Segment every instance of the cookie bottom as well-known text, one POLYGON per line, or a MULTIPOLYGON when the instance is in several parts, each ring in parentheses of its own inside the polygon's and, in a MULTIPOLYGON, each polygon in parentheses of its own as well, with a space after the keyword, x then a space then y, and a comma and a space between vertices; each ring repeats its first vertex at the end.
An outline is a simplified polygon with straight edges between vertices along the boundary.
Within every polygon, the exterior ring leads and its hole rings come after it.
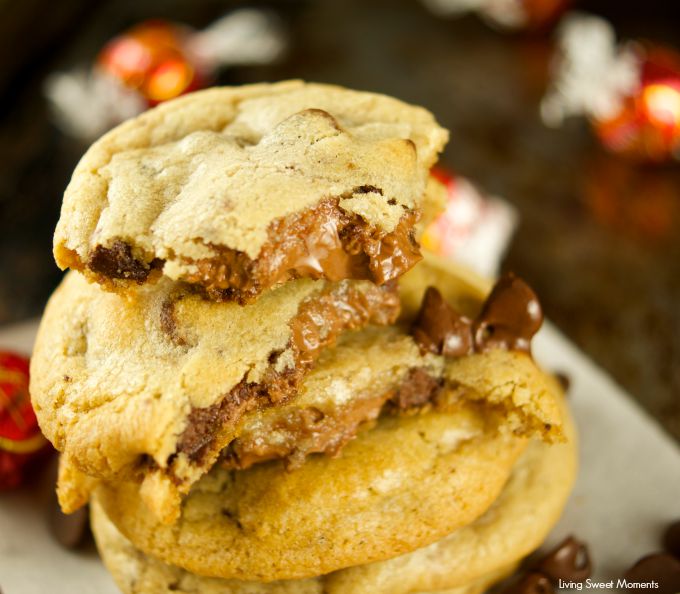
MULTIPOLYGON (((165 563, 136 549, 118 530, 95 500, 91 506, 91 522, 98 548, 104 563, 118 586, 124 594, 302 594, 325 594, 324 578, 315 578, 264 583, 229 580, 199 576, 177 567, 165 563)), ((450 589, 433 592, 419 592, 413 594, 479 594, 511 573, 517 565, 513 565, 477 578, 469 583, 450 589)))

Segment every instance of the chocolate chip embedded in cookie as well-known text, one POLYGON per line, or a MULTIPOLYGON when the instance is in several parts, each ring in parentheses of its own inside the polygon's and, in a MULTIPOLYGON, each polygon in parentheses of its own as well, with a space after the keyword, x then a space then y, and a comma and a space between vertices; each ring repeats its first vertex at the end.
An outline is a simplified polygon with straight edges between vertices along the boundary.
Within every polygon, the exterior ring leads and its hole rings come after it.
MULTIPOLYGON (((222 448, 232 439, 240 418, 247 412, 281 403, 293 394, 324 348, 334 343, 341 332, 371 324, 388 324, 398 315, 399 303, 393 283, 380 287, 366 281, 295 280, 269 292, 249 306, 208 301, 187 287, 165 279, 139 289, 133 300, 125 300, 86 281, 81 275, 70 273, 52 297, 41 324, 32 361, 32 400, 44 433, 75 467, 98 478, 152 480, 148 489, 150 507, 169 521, 177 514, 179 495, 213 465, 222 448)), ((76 493, 72 501, 61 500, 67 511, 84 503, 79 489, 61 485, 60 494, 76 493)))
POLYGON ((403 274, 421 258, 415 228, 421 212, 427 176, 448 136, 428 111, 387 97, 329 86, 292 81, 278 84, 214 89, 169 102, 111 131, 92 146, 76 169, 66 193, 53 245, 58 265, 78 269, 110 289, 120 290, 165 276, 198 285, 213 299, 249 302, 270 287, 293 278, 366 279, 382 284, 403 274))

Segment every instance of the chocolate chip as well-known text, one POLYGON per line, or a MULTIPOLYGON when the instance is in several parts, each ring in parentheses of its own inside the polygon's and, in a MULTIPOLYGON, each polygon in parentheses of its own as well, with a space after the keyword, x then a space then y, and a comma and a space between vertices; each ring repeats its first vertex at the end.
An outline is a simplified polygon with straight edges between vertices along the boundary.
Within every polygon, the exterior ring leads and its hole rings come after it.
POLYGON ((443 298, 440 292, 435 287, 428 287, 424 295, 419 313, 412 329, 412 334, 422 353, 428 352, 453 357, 462 356, 473 352, 473 345, 470 320, 456 312, 443 298))
POLYGON ((542 310, 535 294, 525 282, 511 274, 501 278, 496 284, 482 307, 480 314, 472 321, 460 314, 447 303, 436 288, 430 286, 426 291, 417 317, 411 332, 422 353, 430 352, 451 357, 458 357, 477 352, 481 352, 496 348, 530 352, 531 339, 541 326, 543 318, 542 310))
POLYGON ((145 281, 153 269, 161 268, 163 263, 160 259, 154 259, 149 264, 135 258, 132 253, 132 247, 121 240, 114 240, 109 248, 100 245, 95 248, 87 264, 89 268, 93 271, 111 278, 132 280, 141 283, 145 281))
POLYGON ((243 531, 243 526, 236 513, 231 510, 224 508, 222 511, 222 515, 229 519, 238 529, 238 530, 243 531))
POLYGON ((680 520, 677 520, 670 525, 666 530, 663 537, 663 545, 666 550, 680 560, 680 520))
POLYGON ((414 368, 409 371, 408 375, 395 395, 392 399, 392 404, 400 410, 407 410, 413 408, 421 407, 432 400, 433 396, 440 387, 439 381, 434 378, 423 368, 414 368))
POLYGON ((626 592, 647 592, 653 589, 656 594, 677 594, 680 590, 680 561, 667 553, 654 553, 640 559, 625 573, 624 578, 627 582, 626 592), (658 586, 650 586, 650 582, 656 582, 658 586))
POLYGON ((86 507, 82 508, 71 514, 64 514, 61 509, 55 497, 52 503, 49 520, 50 528, 55 539, 64 547, 70 549, 77 548, 85 542, 89 533, 88 511, 86 507))
POLYGON ((175 307, 177 302, 182 299, 183 296, 173 295, 163 301, 160 311, 160 325, 161 329, 174 345, 179 346, 186 346, 186 339, 178 333, 177 321, 175 313, 175 307))
POLYGON ((549 579, 540 573, 534 572, 530 572, 523 576, 500 591, 500 594, 555 594, 555 591, 549 579))
POLYGON ((569 536, 554 549, 548 553, 535 565, 534 569, 542 573, 555 583, 559 580, 581 582, 590 576, 592 571, 592 566, 588 550, 585 544, 577 540, 573 536, 569 536))
POLYGON ((530 353, 530 340, 539 329, 543 320, 543 313, 537 297, 531 288, 521 279, 510 273, 503 276, 496 284, 484 304, 481 312, 473 324, 473 331, 476 350, 483 351, 494 348, 502 348, 510 350, 520 350, 530 353))
POLYGON ((571 380, 570 376, 563 372, 554 372, 555 379, 556 378, 566 395, 569 391, 571 384, 571 380))
MULTIPOLYGON (((377 193, 383 196, 383 190, 375 186, 369 185, 363 185, 353 188, 352 193, 355 194, 377 193)), ((396 201, 393 201, 392 204, 396 204, 396 201)), ((395 199, 390 199, 393 200, 395 199)))
POLYGON ((248 408, 250 402, 255 400, 258 386, 257 384, 247 382, 245 378, 220 401, 210 406, 201 408, 193 408, 189 413, 187 426, 178 439, 177 451, 186 454, 192 462, 198 462, 206 452, 208 447, 212 442, 219 428, 231 419, 239 419, 248 408))

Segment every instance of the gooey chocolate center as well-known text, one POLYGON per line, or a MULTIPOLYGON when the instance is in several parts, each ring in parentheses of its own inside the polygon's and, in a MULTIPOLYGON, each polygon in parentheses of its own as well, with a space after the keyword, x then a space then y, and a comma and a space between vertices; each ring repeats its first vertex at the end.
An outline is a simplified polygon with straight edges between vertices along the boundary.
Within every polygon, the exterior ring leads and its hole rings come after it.
MULTIPOLYGON (((394 414, 413 413, 437 403, 442 383, 441 379, 433 376, 423 367, 409 369, 400 384, 377 395, 356 395, 349 403, 330 411, 314 407, 289 409, 252 431, 247 430, 229 444, 222 456, 222 463, 228 468, 244 469, 258 463, 281 458, 289 470, 301 465, 308 454, 319 453, 334 456, 364 427, 384 413, 394 414)), ((530 352, 530 340, 540 327, 543 318, 539 302, 530 287, 515 275, 506 275, 498 281, 484 303, 478 316, 472 320, 463 316, 447 303, 436 288, 429 287, 424 296, 418 316, 412 328, 412 334, 423 354, 429 352, 451 358, 460 357, 497 348, 530 352)))
MULTIPOLYGON (((406 210, 394 230, 388 233, 369 223, 359 215, 344 211, 339 205, 340 197, 322 199, 315 207, 274 221, 268 231, 268 240, 254 260, 244 252, 217 245, 210 246, 215 253, 214 257, 195 260, 183 258, 182 262, 195 271, 184 275, 181 280, 200 286, 211 299, 219 301, 238 301, 244 304, 250 302, 266 289, 288 280, 303 277, 336 281, 344 279, 369 280, 381 285, 400 276, 421 259, 420 250, 414 234, 414 227, 419 217, 416 211, 406 210)), ((134 256, 132 246, 118 239, 110 247, 96 246, 85 266, 96 274, 111 279, 121 279, 141 284, 163 266, 163 260, 157 258, 146 262, 134 256)), ((363 186, 355 189, 352 194, 382 191, 378 188, 363 186)))
MULTIPOLYGON (((258 382, 249 382, 245 377, 221 399, 212 406, 193 409, 189 415, 187 427, 178 439, 177 453, 184 453, 194 464, 201 464, 207 454, 221 450, 226 444, 221 441, 244 414, 255 409, 268 407, 285 402, 297 389, 302 379, 312 366, 322 349, 334 343, 340 333, 372 323, 382 325, 392 323, 398 315, 400 306, 395 283, 389 283, 381 287, 375 286, 360 289, 350 282, 336 283, 319 294, 309 298, 301 304, 295 317, 290 321, 291 337, 288 350, 292 353, 292 364, 282 369, 276 364, 281 352, 273 352, 270 356, 269 365, 258 382)), ((176 333, 171 323, 164 323, 170 338, 176 341, 176 333)), ((165 308, 164 315, 171 320, 171 313, 165 308)))

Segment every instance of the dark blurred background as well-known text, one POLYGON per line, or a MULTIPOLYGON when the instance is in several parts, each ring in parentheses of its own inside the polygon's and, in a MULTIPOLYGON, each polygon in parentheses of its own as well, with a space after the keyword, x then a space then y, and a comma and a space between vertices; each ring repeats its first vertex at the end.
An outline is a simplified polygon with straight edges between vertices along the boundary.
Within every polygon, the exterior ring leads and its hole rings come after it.
MULTIPOLYGON (((287 1, 264 4, 279 13, 290 31, 291 46, 286 58, 276 65, 233 68, 220 73, 219 84, 235 84, 297 77, 386 93, 428 107, 452 133, 442 163, 513 203, 520 213, 520 226, 501 268, 524 276, 537 289, 549 318, 644 405, 676 438, 680 438, 680 177, 678 165, 635 167, 603 151, 582 119, 573 119, 560 129, 547 129, 539 120, 538 105, 548 83, 548 69, 553 43, 551 32, 536 34, 497 32, 474 15, 453 19, 436 18, 415 0, 287 1)), ((44 78, 53 71, 91 63, 108 39, 141 20, 157 16, 201 28, 229 10, 246 3, 187 0, 61 0, 57 2, 0 0, 0 325, 37 316, 61 276, 51 257, 51 241, 64 189, 85 145, 64 135, 51 121, 43 92, 44 78)), ((680 2, 656 0, 642 2, 603 0, 579 2, 578 8, 607 17, 621 38, 646 38, 680 48, 680 2)))

